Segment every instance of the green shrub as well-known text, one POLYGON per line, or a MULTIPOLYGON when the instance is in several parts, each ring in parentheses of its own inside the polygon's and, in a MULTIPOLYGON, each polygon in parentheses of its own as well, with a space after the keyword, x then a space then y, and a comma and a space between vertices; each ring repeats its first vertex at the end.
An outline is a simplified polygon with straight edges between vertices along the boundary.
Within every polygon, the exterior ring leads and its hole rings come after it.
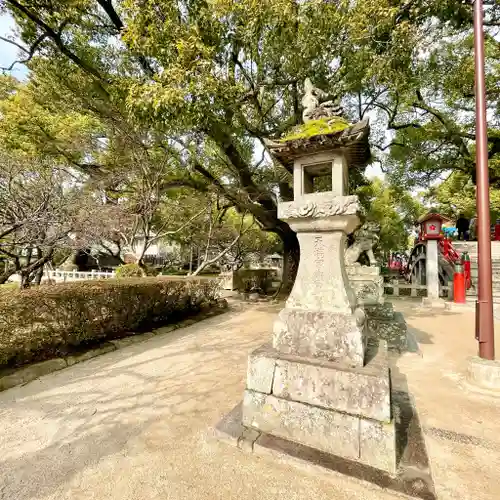
POLYGON ((136 263, 129 263, 131 264, 126 264, 118 266, 115 271, 117 278, 137 278, 144 277, 146 274, 144 270, 136 263))
POLYGON ((173 280, 145 278, 66 283, 23 290, 13 290, 0 294, 0 366, 13 366, 49 358, 110 339, 122 337, 128 333, 147 330, 176 320, 199 310, 203 304, 215 301, 218 297, 219 286, 216 280, 173 280))
POLYGON ((160 274, 160 270, 157 268, 151 265, 145 265, 144 271, 145 271, 146 276, 152 276, 154 277, 159 275, 160 274))

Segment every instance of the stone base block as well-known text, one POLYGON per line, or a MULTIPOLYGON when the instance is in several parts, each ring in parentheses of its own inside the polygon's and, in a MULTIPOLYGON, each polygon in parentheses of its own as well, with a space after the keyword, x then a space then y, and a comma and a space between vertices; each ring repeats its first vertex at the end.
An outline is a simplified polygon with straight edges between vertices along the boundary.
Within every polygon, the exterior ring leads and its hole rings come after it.
POLYGON ((368 315, 367 323, 368 327, 368 336, 371 338, 375 338, 387 342, 388 348, 389 350, 401 353, 409 351, 411 352, 418 351, 418 345, 417 345, 409 339, 407 326, 403 316, 401 313, 393 313, 393 319, 382 319, 368 315))
POLYGON ((358 304, 367 305, 376 304, 383 300, 384 290, 383 276, 374 277, 359 275, 349 275, 350 284, 354 291, 355 292, 358 304))
POLYGON ((242 425, 251 428, 312 447, 329 453, 333 453, 347 458, 358 459, 360 455, 359 418, 349 415, 301 403, 247 390, 244 396, 242 425))
POLYGON ((469 359, 467 379, 469 383, 479 387, 479 388, 492 391, 496 391, 500 394, 500 360, 487 360, 477 357, 473 357, 469 359))
POLYGON ((382 345, 370 345, 367 351, 367 364, 359 369, 322 360, 286 355, 267 345, 256 350, 249 356, 247 372, 247 389, 253 391, 299 402, 386 422, 391 421, 390 398, 390 380, 386 346, 384 342, 382 345))
POLYGON ((392 473, 396 472, 396 437, 394 421, 387 423, 364 419, 359 417, 269 395, 247 390, 244 394, 242 423, 246 427, 282 438, 328 453, 365 463, 373 467, 392 473))
POLYGON ((399 415, 396 427, 398 447, 398 467, 396 473, 388 472, 384 468, 368 465, 366 458, 371 449, 366 447, 370 441, 366 436, 370 437, 372 442, 376 441, 378 447, 383 439, 377 439, 376 428, 366 432, 360 448, 366 460, 344 458, 293 441, 247 428, 242 423, 242 403, 239 404, 216 425, 215 430, 216 438, 238 447, 244 452, 253 453, 264 458, 293 466, 307 474, 316 473, 325 480, 331 472, 331 479, 338 484, 339 478, 338 473, 371 483, 375 488, 380 487, 385 491, 389 490, 425 500, 435 500, 436 497, 420 422, 407 394, 397 393, 393 396, 394 413, 399 415))
POLYGON ((395 315, 393 304, 390 302, 383 302, 385 303, 372 304, 364 306, 365 312, 369 318, 384 320, 393 320, 395 315))
POLYGON ((386 345, 382 343, 368 345, 365 367, 354 368, 327 361, 284 354, 269 346, 263 346, 252 353, 249 358, 246 390, 243 403, 243 426, 349 459, 360 461, 369 465, 393 473, 396 466, 396 443, 394 421, 391 412, 391 388, 386 345))
POLYGON ((396 430, 395 421, 383 422, 368 420, 360 418, 360 453, 359 460, 373 467, 393 473, 396 471, 397 464, 396 435, 396 430))
POLYGON ((364 352, 366 343, 365 326, 365 316, 362 310, 357 310, 355 314, 326 311, 320 311, 284 308, 280 313, 274 324, 273 335, 273 347, 283 353, 323 359, 331 361, 342 361, 353 366, 362 366, 364 361, 364 352))

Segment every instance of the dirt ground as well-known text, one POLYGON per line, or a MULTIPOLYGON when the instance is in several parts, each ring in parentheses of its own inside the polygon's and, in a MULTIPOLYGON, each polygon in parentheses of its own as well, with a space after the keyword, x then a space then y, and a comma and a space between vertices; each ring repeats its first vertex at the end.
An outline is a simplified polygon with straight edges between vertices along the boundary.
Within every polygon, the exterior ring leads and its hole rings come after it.
MULTIPOLYGON (((277 306, 249 305, 169 334, 162 335, 37 379, 29 384, 0 393, 0 500, 64 499, 79 500, 231 499, 246 500, 317 500, 394 499, 396 495, 343 476, 318 474, 244 453, 212 438, 214 425, 241 400, 245 382, 247 353, 269 339, 277 306)), ((440 499, 481 500, 500 498, 500 399, 477 394, 468 388, 464 379, 468 356, 476 354, 473 312, 422 311, 411 303, 401 302, 396 306, 402 311, 419 342, 422 356, 408 355, 394 360, 395 384, 407 386, 415 399, 424 430, 436 491, 440 499)))

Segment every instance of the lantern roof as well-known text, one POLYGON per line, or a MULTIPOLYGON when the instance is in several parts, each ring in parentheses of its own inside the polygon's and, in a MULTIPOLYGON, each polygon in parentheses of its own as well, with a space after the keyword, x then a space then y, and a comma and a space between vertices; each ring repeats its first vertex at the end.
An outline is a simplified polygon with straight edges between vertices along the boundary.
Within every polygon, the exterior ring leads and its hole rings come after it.
POLYGON ((305 133, 293 133, 279 141, 265 141, 270 153, 288 170, 292 173, 294 159, 306 155, 334 149, 341 150, 345 156, 350 168, 364 168, 371 158, 370 148, 368 141, 370 130, 369 121, 366 119, 353 125, 338 120, 324 119, 308 123, 302 126, 306 131, 305 133), (319 132, 311 135, 307 132, 308 128, 317 127, 319 132), (324 127, 317 126, 324 121, 324 127))
POLYGON ((421 224, 427 221, 432 220, 437 220, 441 222, 450 222, 453 220, 452 219, 446 216, 444 216, 440 214, 432 212, 430 212, 418 218, 417 224, 421 224))

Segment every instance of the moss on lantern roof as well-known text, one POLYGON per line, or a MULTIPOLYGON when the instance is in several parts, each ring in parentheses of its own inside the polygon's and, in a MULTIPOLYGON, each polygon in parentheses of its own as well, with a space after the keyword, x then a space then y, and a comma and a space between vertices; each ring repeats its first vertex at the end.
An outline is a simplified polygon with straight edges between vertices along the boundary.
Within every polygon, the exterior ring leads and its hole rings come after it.
POLYGON ((279 142, 283 143, 294 140, 307 139, 319 135, 323 135, 340 132, 351 126, 344 118, 338 117, 331 117, 329 118, 324 118, 316 120, 312 120, 295 127, 285 136, 280 139, 279 142))

